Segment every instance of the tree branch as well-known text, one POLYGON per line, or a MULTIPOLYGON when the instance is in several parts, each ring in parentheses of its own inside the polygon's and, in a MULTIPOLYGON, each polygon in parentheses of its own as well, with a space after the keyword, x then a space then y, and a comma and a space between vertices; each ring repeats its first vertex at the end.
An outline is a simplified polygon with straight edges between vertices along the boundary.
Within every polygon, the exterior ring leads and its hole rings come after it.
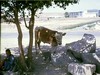
POLYGON ((14 19, 9 19, 4 15, 0 17, 3 18, 5 21, 11 23, 9 22, 15 23, 14 19))
POLYGON ((6 12, 6 16, 8 16, 12 18, 13 19, 15 18, 8 12, 6 12))
POLYGON ((29 25, 28 27, 26 22, 24 10, 23 10, 22 14, 23 13, 24 22, 27 29, 28 28, 29 30, 29 25))

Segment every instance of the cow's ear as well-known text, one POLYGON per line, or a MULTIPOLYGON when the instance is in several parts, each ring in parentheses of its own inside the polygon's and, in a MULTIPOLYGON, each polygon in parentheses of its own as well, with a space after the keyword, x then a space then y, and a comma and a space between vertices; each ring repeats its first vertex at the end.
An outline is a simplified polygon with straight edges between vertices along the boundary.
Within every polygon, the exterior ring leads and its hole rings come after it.
POLYGON ((65 33, 62 34, 63 36, 67 34, 65 33))

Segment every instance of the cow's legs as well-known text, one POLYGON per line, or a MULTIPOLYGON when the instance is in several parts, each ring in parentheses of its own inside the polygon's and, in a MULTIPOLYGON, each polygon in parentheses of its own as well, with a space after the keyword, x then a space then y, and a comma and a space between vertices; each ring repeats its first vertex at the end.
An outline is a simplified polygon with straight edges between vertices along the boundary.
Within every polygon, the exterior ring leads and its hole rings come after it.
POLYGON ((40 47, 40 41, 37 42, 39 50, 41 50, 40 47))
POLYGON ((38 40, 35 40, 35 45, 36 53, 38 53, 38 50, 37 49, 41 50, 40 47, 40 40, 36 41, 38 40))
POLYGON ((39 41, 35 41, 35 45, 36 53, 38 53, 38 50, 37 49, 41 50, 40 47, 40 41, 38 40, 39 41))
POLYGON ((35 44, 36 54, 37 52, 37 40, 35 40, 35 44))

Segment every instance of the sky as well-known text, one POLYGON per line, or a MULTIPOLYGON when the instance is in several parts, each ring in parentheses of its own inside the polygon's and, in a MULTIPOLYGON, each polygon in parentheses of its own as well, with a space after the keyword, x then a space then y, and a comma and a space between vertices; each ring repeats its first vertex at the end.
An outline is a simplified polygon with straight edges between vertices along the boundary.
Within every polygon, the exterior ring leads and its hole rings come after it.
POLYGON ((63 12, 61 13, 66 12, 80 11, 85 11, 91 9, 100 9, 100 0, 80 0, 78 4, 75 4, 71 5, 71 4, 68 6, 66 6, 66 10, 65 10, 62 8, 57 7, 57 5, 54 9, 53 7, 56 5, 52 5, 54 6, 47 8, 43 8, 45 9, 41 12, 45 13, 49 12, 50 13, 56 12, 60 13, 63 12))

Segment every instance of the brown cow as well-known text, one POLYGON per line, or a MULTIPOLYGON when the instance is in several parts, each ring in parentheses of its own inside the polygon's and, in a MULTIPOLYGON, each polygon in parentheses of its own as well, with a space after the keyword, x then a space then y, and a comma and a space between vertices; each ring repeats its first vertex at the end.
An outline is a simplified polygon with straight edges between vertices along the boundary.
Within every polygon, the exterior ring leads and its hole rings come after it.
POLYGON ((35 48, 37 51, 37 45, 40 50, 40 44, 41 42, 46 43, 48 43, 52 45, 50 46, 55 46, 63 44, 62 43, 62 35, 63 37, 66 33, 59 32, 57 31, 51 30, 47 28, 40 26, 41 27, 36 27, 35 30, 35 48))

